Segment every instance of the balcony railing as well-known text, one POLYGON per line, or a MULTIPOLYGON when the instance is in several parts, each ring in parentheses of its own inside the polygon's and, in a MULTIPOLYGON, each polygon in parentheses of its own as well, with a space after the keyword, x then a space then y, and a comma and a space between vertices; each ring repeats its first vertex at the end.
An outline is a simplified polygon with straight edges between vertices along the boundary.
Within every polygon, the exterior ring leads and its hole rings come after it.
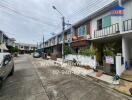
POLYGON ((101 30, 99 30, 95 31, 94 36, 94 38, 105 37, 106 36, 113 35, 119 33, 119 24, 117 23, 115 24, 114 24, 110 26, 106 27, 101 30))
POLYGON ((128 31, 132 30, 132 19, 127 20, 123 21, 123 29, 124 31, 128 31))

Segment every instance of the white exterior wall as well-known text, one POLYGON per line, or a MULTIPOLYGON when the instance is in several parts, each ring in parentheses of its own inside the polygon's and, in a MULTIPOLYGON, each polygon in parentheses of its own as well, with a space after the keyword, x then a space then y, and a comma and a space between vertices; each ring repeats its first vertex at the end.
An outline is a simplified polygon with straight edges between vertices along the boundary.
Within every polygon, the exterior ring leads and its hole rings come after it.
POLYGON ((125 68, 124 64, 121 64, 121 56, 116 56, 116 75, 117 75, 121 76, 122 72, 126 69, 125 68))
MULTIPOLYGON (((91 26, 90 29, 91 27, 90 31, 91 29, 92 38, 94 38, 94 31, 98 30, 97 29, 97 20, 109 15, 111 15, 111 11, 108 12, 103 14, 91 20, 90 25, 91 26)), ((111 16, 111 24, 114 24, 119 23, 119 17, 117 17, 111 16)))
POLYGON ((90 67, 95 69, 96 67, 96 59, 95 55, 93 60, 91 56, 89 56, 75 55, 70 54, 66 56, 65 59, 68 60, 73 60, 74 59, 78 61, 78 63, 79 61, 81 65, 85 66, 89 65, 87 66, 91 66, 90 67))
POLYGON ((124 59, 124 60, 128 62, 128 64, 130 64, 129 60, 130 61, 131 58, 132 60, 132 43, 131 45, 132 39, 128 39, 130 38, 124 36, 122 39, 122 51, 124 59))
POLYGON ((125 9, 124 8, 124 13, 123 20, 125 20, 132 19, 132 0, 131 0, 127 1, 127 2, 123 4, 123 6, 125 9))

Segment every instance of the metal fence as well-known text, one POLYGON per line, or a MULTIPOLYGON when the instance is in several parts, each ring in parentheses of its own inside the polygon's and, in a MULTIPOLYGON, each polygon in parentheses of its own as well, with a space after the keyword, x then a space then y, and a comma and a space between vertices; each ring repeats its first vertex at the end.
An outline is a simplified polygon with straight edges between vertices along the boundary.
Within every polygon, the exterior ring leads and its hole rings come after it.
POLYGON ((123 30, 126 31, 132 30, 132 19, 128 19, 128 20, 123 21, 123 30))
POLYGON ((117 23, 110 26, 106 27, 105 27, 101 30, 96 30, 94 34, 94 38, 103 37, 110 35, 119 33, 120 32, 119 29, 119 24, 117 23))

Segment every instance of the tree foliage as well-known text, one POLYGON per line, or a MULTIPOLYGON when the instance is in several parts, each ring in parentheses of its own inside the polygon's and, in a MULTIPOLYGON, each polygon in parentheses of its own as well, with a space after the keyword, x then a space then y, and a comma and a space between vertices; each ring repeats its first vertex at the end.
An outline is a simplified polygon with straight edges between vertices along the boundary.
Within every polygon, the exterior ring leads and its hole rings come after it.
POLYGON ((12 47, 11 50, 12 53, 18 53, 19 51, 20 50, 16 47, 12 47))
POLYGON ((64 56, 69 55, 67 54, 71 54, 71 50, 69 46, 65 46, 64 49, 64 56))
POLYGON ((89 47, 80 49, 79 53, 80 55, 89 56, 94 56, 96 53, 96 51, 93 46, 90 46, 90 49, 89 47))

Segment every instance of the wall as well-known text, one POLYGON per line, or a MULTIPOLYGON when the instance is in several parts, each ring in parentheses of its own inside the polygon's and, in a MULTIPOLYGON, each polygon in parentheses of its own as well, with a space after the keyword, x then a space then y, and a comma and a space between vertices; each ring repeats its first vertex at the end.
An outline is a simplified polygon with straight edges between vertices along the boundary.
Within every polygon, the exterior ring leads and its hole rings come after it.
POLYGON ((124 71, 125 69, 124 64, 121 64, 121 56, 116 56, 116 75, 122 76, 121 75, 124 71))
POLYGON ((53 46, 53 54, 54 54, 59 58, 63 57, 62 56, 62 45, 55 45, 57 46, 53 46))
POLYGON ((80 61, 81 65, 87 66, 91 66, 90 67, 95 69, 96 67, 96 60, 95 56, 93 60, 91 57, 79 55, 74 55, 70 54, 66 56, 65 59, 67 60, 71 60, 76 59, 79 63, 80 61))
POLYGON ((124 13, 123 20, 125 20, 132 19, 132 0, 131 0, 127 1, 127 2, 123 4, 123 6, 125 9, 124 8, 124 13))
MULTIPOLYGON (((94 38, 94 33, 96 29, 97 31, 97 20, 106 16, 111 15, 111 11, 108 12, 103 14, 91 20, 91 25, 90 23, 91 28, 92 29, 90 29, 92 34, 92 38, 94 38)), ((111 25, 118 23, 119 23, 119 18, 117 17, 111 16, 111 25)))
MULTIPOLYGON (((125 61, 127 61, 130 66, 130 59, 132 59, 132 43, 131 45, 132 41, 131 35, 128 35, 128 37, 124 36, 123 37, 122 41, 123 45, 122 44, 122 49, 123 53, 122 51, 123 55, 124 59, 125 57, 125 61)), ((130 34, 131 34, 131 33, 130 32, 130 34)))

